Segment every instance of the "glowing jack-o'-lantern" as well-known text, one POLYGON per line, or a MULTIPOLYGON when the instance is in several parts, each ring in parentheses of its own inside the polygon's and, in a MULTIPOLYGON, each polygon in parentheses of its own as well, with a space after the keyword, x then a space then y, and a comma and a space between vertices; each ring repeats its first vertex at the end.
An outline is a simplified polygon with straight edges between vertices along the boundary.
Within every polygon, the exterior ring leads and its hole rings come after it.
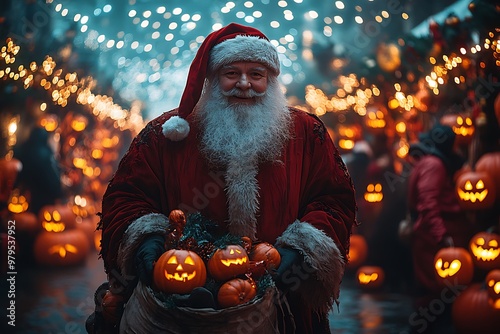
POLYGON ((485 280, 486 286, 488 293, 488 299, 489 303, 492 307, 496 309, 500 309, 500 269, 494 269, 489 272, 486 276, 485 280))
POLYGON ((375 183, 377 184, 368 184, 364 195, 364 199, 368 202, 373 203, 382 201, 383 197, 382 189, 382 185, 379 183, 375 183))
POLYGON ((17 192, 13 192, 10 201, 8 205, 8 210, 12 213, 21 213, 27 211, 29 207, 29 204, 25 196, 17 194, 19 193, 17 192))
POLYGON ((458 196, 460 206, 464 209, 471 210, 475 210, 489 208, 494 204, 496 193, 495 185, 491 178, 487 173, 474 171, 468 171, 459 175, 456 182, 456 192, 458 196))
POLYGON ((361 129, 356 125, 339 125, 337 128, 338 141, 338 146, 345 151, 349 151, 353 149, 355 144, 361 137, 361 129))
POLYGON ((454 114, 447 114, 442 117, 440 121, 441 124, 450 126, 456 135, 456 142, 460 145, 464 144, 465 145, 470 143, 473 137, 474 131, 475 133, 475 128, 471 117, 454 114))
POLYGON ((437 279, 441 284, 451 283, 452 285, 461 284, 466 285, 470 283, 473 277, 474 268, 471 256, 466 249, 459 247, 447 247, 439 250, 434 257, 434 266, 437 279))
POLYGON ((378 288, 382 286, 384 282, 385 278, 385 274, 382 268, 378 266, 362 266, 356 271, 356 276, 357 282, 360 287, 369 289, 378 288))
POLYGON ((469 248, 472 255, 472 258, 476 266, 481 269, 489 269, 500 268, 500 235, 483 231, 474 235, 471 239, 469 243, 469 248))
POLYGON ((244 248, 238 245, 229 245, 225 248, 216 250, 208 262, 208 271, 213 278, 217 280, 222 281, 247 273, 249 268, 249 259, 248 254, 244 248))
POLYGON ((43 231, 37 235, 34 245, 34 255, 37 262, 41 264, 56 266, 66 266, 81 263, 87 255, 90 249, 90 244, 87 237, 83 231, 75 229, 56 233, 43 231))
POLYGON ((43 229, 49 232, 61 232, 67 229, 75 227, 76 221, 76 217, 72 210, 69 206, 65 205, 47 205, 40 210, 39 216, 43 229))
POLYGON ((205 265, 202 259, 195 252, 187 250, 172 249, 162 254, 154 266, 153 276, 154 280, 154 285, 158 290, 169 293, 173 293, 184 294, 189 293, 195 288, 205 285, 207 275, 205 265))
POLYGON ((366 260, 368 252, 368 246, 366 240, 364 236, 359 234, 352 234, 350 238, 350 243, 348 257, 348 268, 356 268, 362 264, 366 260))
POLYGON ((387 112, 386 107, 378 106, 374 105, 367 108, 367 112, 365 116, 364 115, 365 124, 370 131, 375 132, 383 131, 386 127, 387 123, 385 116, 387 112))

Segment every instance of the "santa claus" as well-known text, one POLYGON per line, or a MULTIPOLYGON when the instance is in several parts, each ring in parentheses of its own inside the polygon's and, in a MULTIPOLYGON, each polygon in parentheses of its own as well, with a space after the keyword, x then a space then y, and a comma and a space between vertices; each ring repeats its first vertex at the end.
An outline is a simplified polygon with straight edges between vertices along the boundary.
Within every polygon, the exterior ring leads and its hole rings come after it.
POLYGON ((280 69, 279 55, 271 42, 257 29, 236 24, 231 24, 207 36, 191 65, 187 82, 179 107, 152 120, 134 140, 109 184, 102 203, 102 256, 109 279, 129 291, 137 276, 142 283, 149 284, 152 276, 153 264, 164 251, 165 234, 169 226, 168 213, 174 209, 182 209, 186 214, 199 213, 229 233, 271 243, 279 249, 283 261, 275 274, 277 286, 286 292, 286 304, 290 306, 295 324, 279 331, 287 332, 294 327, 297 334, 329 332, 327 314, 337 300, 346 262, 351 228, 355 221, 355 202, 352 182, 345 166, 324 125, 316 116, 288 106, 278 80, 280 69))

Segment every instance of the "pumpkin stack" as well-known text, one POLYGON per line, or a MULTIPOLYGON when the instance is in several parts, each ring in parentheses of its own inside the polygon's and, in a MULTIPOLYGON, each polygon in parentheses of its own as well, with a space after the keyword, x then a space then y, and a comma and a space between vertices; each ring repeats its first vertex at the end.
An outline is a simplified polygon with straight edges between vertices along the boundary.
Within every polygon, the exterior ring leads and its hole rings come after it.
MULTIPOLYGON (((184 233, 187 219, 181 210, 173 210, 169 216, 170 226, 167 236, 165 246, 167 250, 158 260, 155 264, 153 274, 153 284, 155 289, 170 294, 190 294, 195 288, 210 285, 211 290, 217 295, 217 301, 220 308, 224 308, 236 306, 249 302, 258 294, 258 279, 262 277, 270 270, 277 267, 280 262, 280 257, 278 252, 271 244, 262 242, 252 245, 251 239, 247 237, 222 236, 218 239, 213 237, 200 243, 195 237, 201 233, 184 233)), ((188 223, 188 229, 192 228, 188 223)))

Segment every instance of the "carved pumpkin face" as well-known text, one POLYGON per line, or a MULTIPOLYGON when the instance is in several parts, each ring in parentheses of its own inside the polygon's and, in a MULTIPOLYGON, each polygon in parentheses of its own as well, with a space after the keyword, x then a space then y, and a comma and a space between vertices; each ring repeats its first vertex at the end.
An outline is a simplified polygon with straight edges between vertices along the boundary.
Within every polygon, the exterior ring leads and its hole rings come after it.
POLYGON ((434 264, 436 276, 440 283, 445 283, 445 281, 452 284, 463 284, 465 285, 470 283, 473 277, 473 264, 471 256, 466 249, 459 247, 447 247, 439 250, 434 257, 434 264))
POLYGON ((457 179, 456 184, 456 191, 459 201, 460 206, 464 209, 471 210, 483 209, 491 207, 494 204, 496 192, 495 185, 491 178, 487 173, 474 171, 463 172, 457 179))
POLYGON ((371 183, 367 185, 366 191, 364 195, 364 198, 367 202, 372 203, 381 202, 383 198, 382 187, 383 186, 379 183, 373 184, 371 183))
POLYGON ((456 141, 458 145, 467 144, 471 142, 475 129, 472 119, 469 117, 460 115, 452 114, 448 114, 441 117, 440 123, 446 125, 450 126, 456 135, 456 141))
POLYGON ((56 266, 65 266, 79 263, 85 259, 90 249, 90 243, 84 232, 79 230, 74 229, 56 233, 44 231, 38 234, 34 244, 34 255, 38 263, 56 266))
POLYGON ((25 196, 16 194, 13 194, 10 201, 8 205, 8 210, 12 213, 21 213, 27 211, 29 205, 25 196))
POLYGON ((486 275, 485 281, 488 293, 488 299, 491 306, 496 309, 500 309, 500 269, 496 269, 491 271, 486 275))
POLYGON ((348 151, 352 150, 356 141, 360 139, 361 135, 360 128, 355 125, 339 125, 337 129, 338 141, 338 146, 342 149, 348 151))
POLYGON ((479 232, 472 237, 469 243, 469 248, 473 256, 472 258, 476 266, 482 269, 492 269, 500 267, 500 249, 499 245, 500 241, 500 235, 493 233, 483 232, 479 232))
POLYGON ((379 131, 385 129, 387 122, 386 124, 385 113, 385 109, 376 108, 372 108, 368 110, 366 115, 364 116, 365 120, 365 124, 367 128, 373 131, 379 131))
POLYGON ((350 238, 350 243, 348 257, 348 268, 355 268, 362 264, 366 260, 367 256, 367 252, 368 248, 366 240, 364 236, 359 234, 352 234, 350 238))
POLYGON ((361 288, 377 288, 383 285, 384 280, 385 276, 384 272, 382 268, 377 266, 363 266, 358 269, 356 274, 357 282, 361 288))
POLYGON ((238 275, 245 274, 249 268, 249 260, 248 255, 245 249, 238 245, 229 245, 225 248, 216 250, 212 257, 209 259, 208 266, 208 270, 210 274, 214 279, 223 281, 234 277, 238 275))
POLYGON ((67 229, 75 227, 76 221, 76 217, 69 206, 65 205, 50 205, 43 207, 40 211, 39 216, 43 229, 49 232, 61 232, 67 229))
POLYGON ((176 293, 183 294, 190 293, 195 287, 199 287, 204 285, 206 281, 206 268, 202 259, 194 252, 187 250, 171 249, 160 256, 154 267, 154 286, 160 290, 169 293, 176 293))

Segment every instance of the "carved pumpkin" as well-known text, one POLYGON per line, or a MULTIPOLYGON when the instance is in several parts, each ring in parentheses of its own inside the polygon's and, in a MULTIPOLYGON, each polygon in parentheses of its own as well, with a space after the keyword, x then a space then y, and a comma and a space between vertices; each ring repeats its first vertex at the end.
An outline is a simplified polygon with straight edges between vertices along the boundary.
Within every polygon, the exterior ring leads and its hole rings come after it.
POLYGON ((154 266, 153 275, 154 286, 159 290, 168 293, 186 294, 191 292, 194 288, 204 286, 207 274, 205 265, 202 259, 194 251, 175 249, 171 249, 162 254, 154 266))
POLYGON ((453 303, 452 308, 452 318, 453 326, 457 333, 458 334, 483 333, 497 333, 500 326, 500 310, 495 309, 490 306, 488 300, 488 293, 484 284, 482 283, 473 283, 459 294, 453 303))
POLYGON ((13 213, 20 213, 25 212, 29 209, 29 204, 25 196, 19 194, 17 190, 15 191, 13 191, 13 192, 7 207, 10 212, 13 213))
POLYGON ((442 117, 440 121, 441 124, 450 126, 456 135, 456 140, 457 144, 462 145, 466 145, 470 143, 473 137, 474 131, 475 133, 475 128, 473 122, 471 118, 467 116, 454 114, 447 114, 442 117))
POLYGON ((365 124, 368 130, 372 132, 376 132, 376 133, 384 131, 387 125, 386 117, 387 111, 386 107, 376 105, 372 105, 367 108, 367 112, 364 118, 365 124))
POLYGON ((257 278, 260 277, 266 273, 266 271, 270 271, 279 267, 281 261, 281 257, 277 249, 272 245, 266 242, 262 242, 256 244, 253 246, 249 255, 250 264, 254 264, 250 269, 253 278, 257 278))
POLYGON ((102 314, 106 321, 114 325, 118 323, 121 318, 123 311, 125 301, 124 297, 120 295, 114 294, 108 289, 102 299, 102 314))
POLYGON ((55 266, 67 266, 81 263, 86 257, 90 249, 90 244, 87 237, 83 231, 74 229, 56 233, 43 231, 37 235, 34 244, 34 255, 37 262, 41 264, 55 266))
POLYGON ((453 285, 467 285, 472 281, 474 269, 471 256, 466 249, 459 247, 447 247, 439 250, 434 257, 434 266, 437 280, 446 286, 446 282, 453 285))
POLYGON ((500 235, 483 231, 474 235, 471 239, 469 243, 469 248, 472 255, 472 258, 476 266, 481 269, 489 269, 500 268, 500 235))
POLYGON ((183 229, 186 223, 186 217, 183 211, 181 210, 175 209, 177 210, 172 210, 169 215, 169 223, 175 228, 179 228, 183 229))
POLYGON ((381 183, 377 183, 375 184, 371 183, 367 185, 365 195, 364 193, 364 198, 367 202, 372 203, 381 202, 383 198, 382 187, 381 183))
POLYGON ((381 267, 377 266, 361 266, 356 273, 356 279, 359 286, 363 288, 371 289, 380 288, 383 284, 385 279, 385 275, 384 271, 381 267))
POLYGON ((368 252, 368 248, 366 240, 364 236, 359 234, 352 234, 350 238, 350 243, 348 257, 348 268, 356 268, 362 264, 366 260, 368 252))
POLYGON ((469 171, 461 174, 457 179, 456 186, 456 190, 461 208, 468 210, 478 210, 491 207, 495 202, 495 184, 489 175, 483 172, 473 171, 469 171))
POLYGON ((500 195, 500 152, 491 152, 483 155, 479 158, 475 165, 475 170, 479 172, 485 172, 491 177, 495 184, 496 188, 496 192, 497 196, 500 195))
POLYGON ((245 249, 238 245, 229 245, 225 248, 216 250, 208 262, 208 271, 213 278, 220 281, 224 281, 237 276, 247 273, 249 266, 249 260, 248 255, 245 249))
POLYGON ((257 290, 256 285, 254 281, 249 279, 244 279, 236 278, 230 280, 222 285, 219 289, 217 297, 218 302, 220 307, 225 308, 235 306, 246 303, 253 299, 256 295, 257 290))
POLYGON ((485 281, 488 293, 488 299, 490 306, 496 309, 500 309, 500 269, 496 269, 489 272, 486 276, 485 281))
POLYGON ((41 222, 43 229, 49 232, 61 232, 67 229, 75 228, 76 222, 76 216, 68 205, 48 205, 41 208, 39 215, 39 219, 41 222))

